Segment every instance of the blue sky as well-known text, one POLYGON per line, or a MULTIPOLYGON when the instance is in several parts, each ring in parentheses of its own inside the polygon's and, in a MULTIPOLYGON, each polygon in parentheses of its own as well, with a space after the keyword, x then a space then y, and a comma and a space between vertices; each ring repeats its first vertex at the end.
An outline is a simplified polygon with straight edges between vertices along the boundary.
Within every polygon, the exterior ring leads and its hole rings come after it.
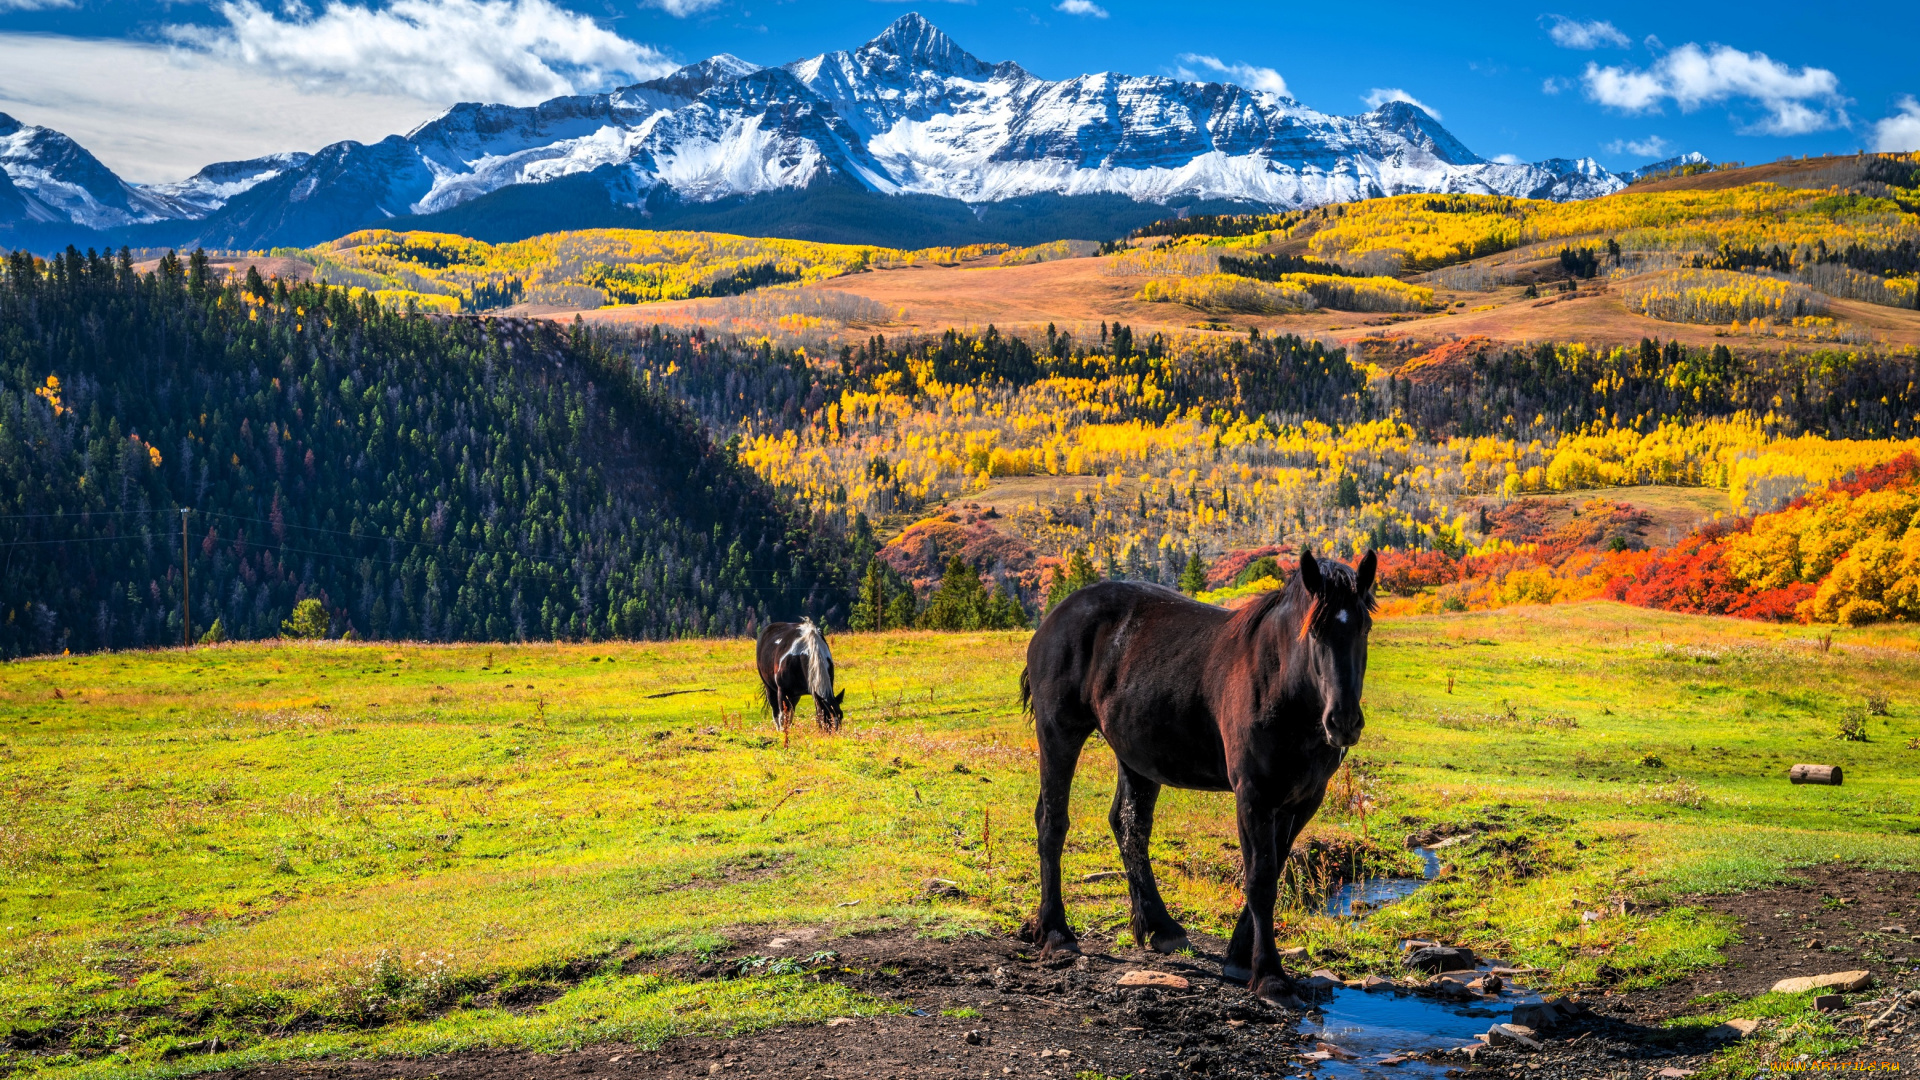
POLYGON ((1717 160, 1768 161, 1783 155, 1920 146, 1920 15, 1911 4, 1674 3, 1405 5, 1131 3, 1124 0, 1057 0, 1053 3, 701 0, 172 0, 0 0, 0 111, 69 132, 132 180, 171 180, 217 160, 402 131, 456 100, 534 101, 559 93, 605 89, 723 51, 766 65, 860 44, 901 13, 917 9, 984 60, 1010 59, 1048 79, 1104 70, 1233 81, 1286 93, 1326 113, 1355 113, 1390 95, 1419 101, 1477 153, 1526 159, 1591 156, 1616 169, 1695 149, 1717 160))

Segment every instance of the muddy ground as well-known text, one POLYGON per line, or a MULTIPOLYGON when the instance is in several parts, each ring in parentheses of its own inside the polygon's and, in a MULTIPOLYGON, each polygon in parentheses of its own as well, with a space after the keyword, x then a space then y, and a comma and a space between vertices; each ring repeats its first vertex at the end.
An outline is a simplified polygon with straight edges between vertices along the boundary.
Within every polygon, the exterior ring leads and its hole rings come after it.
MULTIPOLYGON (((1113 948, 1112 940, 1088 937, 1082 958, 1040 963, 1019 940, 977 937, 934 943, 896 932, 830 940, 809 929, 739 931, 734 955, 804 956, 828 948, 840 954, 832 979, 912 1008, 912 1013, 736 1037, 675 1039, 656 1052, 606 1045, 557 1056, 510 1052, 476 1053, 413 1061, 300 1063, 228 1073, 229 1080, 486 1080, 577 1077, 795 1076, 818 1080, 877 1077, 1074 1077, 1079 1074, 1157 1080, 1181 1077, 1458 1075, 1639 1080, 1700 1070, 1721 1044, 1699 1036, 1676 1038, 1659 1021, 1713 1007, 1700 999, 1720 992, 1747 996, 1767 990, 1781 977, 1865 968, 1877 983, 1844 1012, 1843 1025, 1856 1028, 1879 1009, 1857 1003, 1920 987, 1920 899, 1920 875, 1831 868, 1808 874, 1806 884, 1695 902, 1741 919, 1744 941, 1728 950, 1728 962, 1651 992, 1583 994, 1591 1013, 1540 1033, 1542 1048, 1507 1047, 1434 1054, 1383 1066, 1377 1053, 1357 1060, 1306 1061, 1303 1056, 1333 1049, 1295 1032, 1300 1015, 1262 1002, 1218 975, 1222 941, 1196 936, 1194 961, 1113 948), (1142 969, 1178 975, 1190 982, 1185 989, 1117 986, 1121 974, 1142 969)), ((1920 1067, 1920 1018, 1881 1028, 1848 1060, 1920 1067)), ((675 972, 686 977, 716 977, 728 958, 675 972)))

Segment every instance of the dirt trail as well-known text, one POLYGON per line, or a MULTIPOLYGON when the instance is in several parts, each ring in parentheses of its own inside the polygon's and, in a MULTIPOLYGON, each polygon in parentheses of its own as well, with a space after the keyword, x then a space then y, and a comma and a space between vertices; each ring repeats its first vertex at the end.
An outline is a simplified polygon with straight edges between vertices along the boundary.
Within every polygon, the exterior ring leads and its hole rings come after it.
MULTIPOLYGON (((1741 920, 1743 941, 1728 949, 1728 962, 1651 992, 1586 994, 1591 1013, 1542 1033, 1541 1050, 1508 1047, 1429 1055, 1386 1066, 1369 1059, 1311 1065, 1303 1059, 1317 1044, 1295 1030, 1301 1014, 1273 1007, 1218 976, 1222 942, 1196 935, 1194 960, 1113 948, 1111 939, 1085 938, 1085 957, 1041 963, 1021 941, 984 935, 930 942, 903 931, 829 940, 814 928, 737 930, 735 950, 706 964, 682 960, 671 973, 693 979, 717 977, 727 960, 752 955, 807 955, 825 948, 839 953, 834 980, 911 1009, 912 1013, 726 1038, 677 1038, 655 1052, 611 1044, 553 1056, 501 1050, 408 1061, 299 1063, 226 1073, 227 1080, 485 1080, 605 1077, 788 1076, 822 1080, 909 1077, 1075 1077, 1082 1074, 1152 1080, 1192 1077, 1300 1076, 1311 1067, 1329 1079, 1466 1075, 1554 1080, 1644 1080, 1670 1068, 1684 1073, 1706 1067, 1723 1044, 1696 1033, 1680 1034, 1661 1028, 1661 1020, 1705 1011, 1707 994, 1761 994, 1782 977, 1863 968, 1873 971, 1877 985, 1855 999, 1886 1000, 1895 992, 1920 988, 1920 943, 1882 927, 1920 930, 1920 875, 1833 867, 1808 872, 1805 884, 1691 902, 1741 920), (1190 981, 1186 989, 1117 986, 1123 972, 1162 971, 1190 981)), ((1920 1014, 1868 1034, 1864 1046, 1845 1059, 1920 1066, 1920 1014)), ((1877 1005, 1846 1009, 1843 1030, 1858 1031, 1877 1005)))
MULTIPOLYGON (((1249 1077, 1288 1073, 1303 1042, 1292 1030, 1296 1017, 1217 977, 1218 964, 1111 949, 1111 940, 1084 939, 1085 956, 1040 963, 1019 940, 975 936, 935 943, 901 932, 827 941, 804 930, 736 932, 740 955, 801 955, 825 948, 839 953, 835 980, 923 1013, 841 1021, 821 1027, 779 1029, 735 1038, 674 1039, 657 1052, 607 1045, 558 1056, 512 1052, 477 1053, 414 1061, 301 1063, 227 1073, 230 1080, 293 1080, 297 1078, 500 1080, 510 1077, 803 1076, 820 1080, 857 1077, 1071 1077, 1083 1071, 1148 1080, 1155 1077, 1249 1077), (1115 986, 1122 973, 1150 969, 1188 978, 1187 989, 1115 986), (969 1009, 975 1016, 941 1016, 941 1012, 969 1009)), ((713 977, 720 964, 675 971, 685 978, 713 977)))

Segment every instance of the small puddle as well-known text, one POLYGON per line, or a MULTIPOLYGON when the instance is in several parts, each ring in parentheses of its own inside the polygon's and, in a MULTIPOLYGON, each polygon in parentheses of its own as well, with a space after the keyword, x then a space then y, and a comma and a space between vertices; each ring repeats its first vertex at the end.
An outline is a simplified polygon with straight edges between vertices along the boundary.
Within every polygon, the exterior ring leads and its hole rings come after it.
POLYGON ((1378 1066, 1379 1059, 1397 1054, 1470 1045, 1493 1024, 1510 1019, 1514 1005, 1541 1000, 1539 994, 1511 988, 1498 999, 1455 1003, 1421 995, 1338 989, 1299 1025, 1301 1033, 1337 1046, 1359 1057, 1354 1061, 1329 1060, 1316 1065, 1320 1075, 1327 1078, 1367 1078, 1401 1076, 1440 1076, 1460 1062, 1410 1060, 1396 1066, 1378 1066))
POLYGON ((1347 883, 1329 895, 1324 908, 1326 915, 1337 917, 1351 917, 1365 914, 1409 896, 1437 877, 1440 869, 1439 855, 1432 849, 1417 846, 1414 850, 1423 860, 1423 878, 1370 877, 1347 883))
MULTIPOLYGON (((1497 999, 1458 1002, 1407 993, 1337 989, 1300 1023, 1299 1032, 1357 1055, 1358 1060, 1318 1062, 1314 1067, 1328 1080, 1354 1078, 1440 1076, 1457 1063, 1410 1060, 1394 1066, 1378 1066, 1380 1058, 1406 1053, 1471 1045, 1492 1024, 1510 1019, 1514 1005, 1542 1000, 1538 994, 1509 985, 1497 999)), ((1437 878, 1441 869, 1439 853, 1428 847, 1415 847, 1423 863, 1423 878, 1373 877, 1347 883, 1328 897, 1324 913, 1334 917, 1361 917, 1407 897, 1437 878)), ((1497 965, 1482 961, 1481 971, 1497 965)))

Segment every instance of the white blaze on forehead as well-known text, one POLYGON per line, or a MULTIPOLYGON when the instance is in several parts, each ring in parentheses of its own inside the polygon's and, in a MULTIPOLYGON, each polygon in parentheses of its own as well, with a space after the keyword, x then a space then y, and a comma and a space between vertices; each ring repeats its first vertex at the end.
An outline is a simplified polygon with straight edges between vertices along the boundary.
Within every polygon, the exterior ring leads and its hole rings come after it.
POLYGON ((1349 621, 1349 614, 1347 610, 1342 609, 1337 611, 1335 617, 1338 622, 1345 623, 1349 621))

